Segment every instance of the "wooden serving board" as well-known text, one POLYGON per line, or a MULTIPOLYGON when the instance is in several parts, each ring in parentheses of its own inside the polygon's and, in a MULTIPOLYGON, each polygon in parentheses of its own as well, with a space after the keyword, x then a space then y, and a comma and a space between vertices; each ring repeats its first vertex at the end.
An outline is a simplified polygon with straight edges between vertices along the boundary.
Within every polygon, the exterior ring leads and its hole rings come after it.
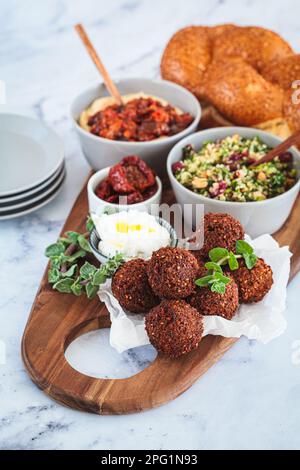
MULTIPOLYGON (((225 338, 218 336, 206 336, 196 350, 176 360, 170 359, 159 354, 153 363, 140 373, 125 379, 97 379, 82 374, 71 367, 65 359, 64 353, 69 344, 77 337, 90 331, 111 326, 109 315, 104 305, 100 303, 98 298, 89 301, 84 296, 78 297, 53 291, 47 282, 47 270, 46 270, 34 303, 22 340, 22 356, 29 375, 35 384, 48 395, 62 404, 79 410, 102 414, 118 414, 138 412, 161 405, 175 398, 186 390, 217 361, 238 340, 234 338, 225 338)), ((288 245, 294 254, 292 259, 291 278, 300 270, 300 195, 287 222, 275 237, 281 245, 288 245)), ((88 208, 85 184, 78 197, 65 224, 62 233, 68 230, 84 231, 84 225, 88 208)), ((165 200, 172 201, 172 191, 165 192, 165 200)))

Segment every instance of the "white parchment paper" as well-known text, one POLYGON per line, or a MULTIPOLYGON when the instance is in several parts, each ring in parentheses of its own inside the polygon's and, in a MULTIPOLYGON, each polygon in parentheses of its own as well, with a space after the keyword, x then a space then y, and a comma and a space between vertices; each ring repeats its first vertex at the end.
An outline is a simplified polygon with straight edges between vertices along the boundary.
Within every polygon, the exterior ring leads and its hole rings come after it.
MULTIPOLYGON (((255 253, 271 266, 273 273, 274 283, 271 289, 261 302, 253 304, 242 304, 233 319, 229 321, 219 316, 204 316, 204 334, 220 335, 226 337, 239 337, 243 335, 251 339, 255 339, 265 344, 283 333, 286 327, 286 320, 284 316, 286 301, 286 289, 289 277, 291 253, 287 247, 279 247, 278 243, 269 235, 263 235, 253 240, 246 236, 247 241, 253 246, 255 253)), ((108 281, 99 288, 98 296, 106 305, 111 317, 110 344, 120 353, 128 349, 143 345, 150 344, 144 325, 144 317, 124 311, 111 292, 111 281, 108 281)))

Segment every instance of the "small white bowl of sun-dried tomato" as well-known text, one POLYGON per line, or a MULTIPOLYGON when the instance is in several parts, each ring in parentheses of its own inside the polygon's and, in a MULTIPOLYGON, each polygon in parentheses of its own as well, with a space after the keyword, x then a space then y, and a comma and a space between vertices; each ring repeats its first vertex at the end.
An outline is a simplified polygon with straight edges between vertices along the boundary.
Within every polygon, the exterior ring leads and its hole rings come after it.
POLYGON ((124 79, 116 82, 123 99, 123 105, 117 105, 108 94, 104 85, 91 88, 79 95, 74 101, 71 108, 71 112, 77 134, 84 154, 93 169, 98 170, 118 163, 124 155, 138 155, 160 175, 166 174, 166 159, 169 151, 179 140, 196 130, 201 116, 201 107, 195 96, 183 87, 165 80, 139 79, 124 79))
POLYGON ((120 162, 113 166, 105 168, 96 172, 90 179, 87 186, 89 207, 90 213, 100 214, 104 212, 109 213, 124 210, 133 209, 148 212, 152 214, 157 214, 159 205, 161 201, 162 189, 162 184, 160 179, 148 165, 137 156, 133 155, 122 158, 120 162))

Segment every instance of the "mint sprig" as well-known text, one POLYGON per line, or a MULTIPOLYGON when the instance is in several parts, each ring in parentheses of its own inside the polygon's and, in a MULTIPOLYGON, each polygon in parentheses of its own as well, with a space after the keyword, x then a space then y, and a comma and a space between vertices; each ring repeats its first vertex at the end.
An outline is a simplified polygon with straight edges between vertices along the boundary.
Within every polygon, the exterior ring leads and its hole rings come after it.
POLYGON ((238 240, 236 243, 236 254, 233 252, 221 247, 214 248, 209 251, 209 261, 205 263, 205 267, 208 271, 206 275, 196 280, 195 283, 198 287, 209 287, 212 292, 223 294, 226 292, 226 286, 230 283, 231 279, 223 273, 222 266, 228 265, 230 270, 233 271, 239 268, 238 259, 243 258, 248 269, 252 269, 255 265, 258 259, 254 252, 253 248, 244 240, 238 240))
POLYGON ((254 252, 253 248, 244 240, 238 240, 236 243, 236 252, 242 256, 245 262, 247 268, 251 270, 255 265, 258 259, 254 252))
POLYGON ((94 225, 91 218, 88 218, 86 225, 87 232, 83 234, 73 231, 68 231, 55 243, 48 246, 45 251, 45 255, 50 259, 50 266, 48 272, 48 281, 52 286, 56 290, 63 293, 71 293, 78 296, 85 292, 89 299, 93 298, 97 293, 100 285, 113 275, 116 270, 124 261, 123 254, 118 254, 109 260, 99 268, 88 261, 91 252, 91 248, 87 238, 94 225))

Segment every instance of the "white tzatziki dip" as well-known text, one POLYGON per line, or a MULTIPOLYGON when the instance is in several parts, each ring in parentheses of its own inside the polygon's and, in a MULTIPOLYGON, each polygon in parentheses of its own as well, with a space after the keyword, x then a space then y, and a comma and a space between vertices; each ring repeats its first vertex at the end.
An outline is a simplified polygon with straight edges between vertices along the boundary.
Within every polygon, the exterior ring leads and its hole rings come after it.
POLYGON ((108 257, 113 257, 118 253, 122 253, 125 259, 141 258, 146 259, 150 258, 153 252, 170 244, 170 233, 166 228, 159 224, 156 218, 148 213, 133 210, 119 212, 112 214, 93 215, 92 218, 99 236, 100 240, 98 248, 101 253, 108 257))

